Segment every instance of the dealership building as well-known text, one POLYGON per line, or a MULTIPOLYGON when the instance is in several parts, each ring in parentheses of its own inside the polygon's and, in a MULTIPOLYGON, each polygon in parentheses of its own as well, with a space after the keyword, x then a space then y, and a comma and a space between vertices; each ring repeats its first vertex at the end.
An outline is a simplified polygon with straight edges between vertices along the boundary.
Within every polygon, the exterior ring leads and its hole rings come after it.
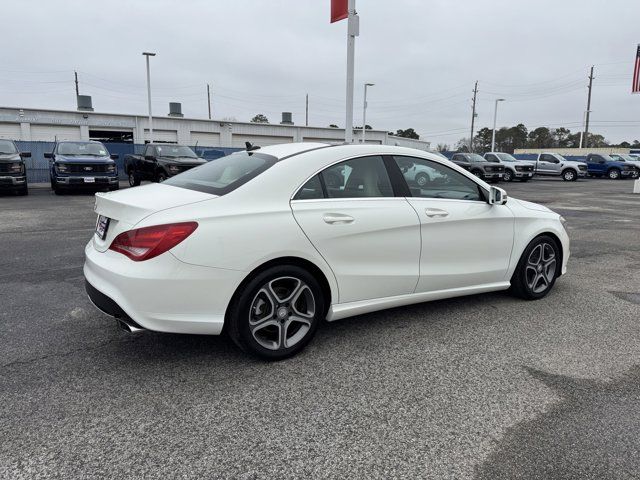
MULTIPOLYGON (((94 112, 89 102, 87 107, 80 107, 76 110, 60 110, 0 107, 0 138, 26 142, 49 142, 67 140, 98 140, 111 143, 143 144, 149 141, 149 121, 148 116, 94 112)), ((284 111, 281 124, 239 122, 233 121, 184 118, 179 104, 170 104, 169 115, 153 117, 153 141, 176 143, 193 146, 204 147, 245 148, 245 141, 259 146, 293 142, 315 142, 338 143, 345 142, 344 129, 295 125, 291 120, 291 114, 284 111)), ((365 137, 366 143, 404 146, 425 150, 429 149, 429 142, 394 136, 379 130, 367 130, 365 137)), ((356 131, 355 141, 360 141, 361 133, 356 131)))

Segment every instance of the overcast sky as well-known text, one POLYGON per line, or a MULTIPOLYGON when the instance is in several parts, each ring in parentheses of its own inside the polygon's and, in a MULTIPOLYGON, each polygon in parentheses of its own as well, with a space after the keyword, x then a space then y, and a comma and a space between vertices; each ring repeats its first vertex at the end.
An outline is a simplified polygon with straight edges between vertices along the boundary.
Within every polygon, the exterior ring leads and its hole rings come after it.
MULTIPOLYGON (((310 97, 310 125, 345 124, 346 21, 329 24, 329 0, 184 0, 178 1, 150 0, 106 1, 8 0, 2 3, 3 44, 0 74, 0 106, 75 109, 73 70, 79 73, 81 94, 92 95, 95 111, 146 114, 144 51, 158 52, 152 63, 153 114, 167 115, 169 101, 182 102, 185 117, 206 118, 206 82, 213 84, 213 118, 231 117, 246 122, 256 113, 265 113, 272 123, 279 122, 281 111, 293 111, 295 124, 304 124, 305 93, 310 97)), ((368 125, 387 130, 412 127, 427 141, 452 144, 469 134, 473 83, 479 81, 477 127, 492 127, 494 99, 507 98, 499 107, 498 126, 509 126, 522 122, 530 129, 539 126, 564 127, 579 131, 586 104, 588 67, 595 65, 591 129, 612 141, 640 139, 640 95, 630 95, 631 77, 636 46, 640 41, 639 7, 634 0, 458 0, 356 0, 362 28, 356 43, 355 125, 361 125, 363 82, 376 83, 369 91, 368 125)))

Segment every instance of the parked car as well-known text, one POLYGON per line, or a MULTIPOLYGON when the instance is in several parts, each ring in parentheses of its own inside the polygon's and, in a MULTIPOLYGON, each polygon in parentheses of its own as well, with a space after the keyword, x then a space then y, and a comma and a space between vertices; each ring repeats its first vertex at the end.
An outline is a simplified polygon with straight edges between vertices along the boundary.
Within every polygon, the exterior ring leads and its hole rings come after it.
POLYGON ((331 321, 378 310, 444 298, 510 289, 514 295, 527 299, 542 299, 552 288, 557 278, 565 272, 570 249, 562 217, 543 206, 507 197, 505 190, 488 184, 449 161, 424 151, 381 145, 330 145, 314 143, 292 143, 232 154, 159 183, 96 196, 97 229, 85 249, 84 273, 88 295, 100 310, 115 317, 124 329, 197 334, 219 334, 224 330, 242 350, 270 359, 281 359, 297 353, 311 340, 320 321, 331 321), (413 163, 437 173, 443 180, 419 189, 399 166, 413 163), (333 184, 326 181, 329 176, 344 180, 333 184))
POLYGON ((485 160, 494 163, 499 163, 504 166, 503 180, 509 182, 515 179, 525 182, 531 179, 534 174, 534 167, 529 162, 519 161, 511 155, 507 153, 497 152, 489 152, 484 155, 485 160))
POLYGON ((610 179, 635 178, 637 177, 637 170, 635 166, 623 161, 616 160, 607 154, 588 154, 585 161, 587 165, 589 175, 597 177, 606 177, 610 179))
POLYGON ((119 189, 117 164, 113 161, 118 158, 118 154, 110 154, 104 145, 97 141, 63 141, 57 142, 52 152, 43 155, 50 160, 49 168, 51 187, 56 194, 61 194, 72 189, 107 189, 111 191, 119 189))
POLYGON ((544 152, 539 154, 536 159, 532 161, 526 160, 521 160, 530 163, 534 166, 534 171, 536 175, 547 176, 559 176, 565 181, 575 181, 579 178, 585 178, 587 175, 587 166, 584 162, 569 160, 559 154, 551 152, 544 152))
POLYGON ((617 161, 621 161, 632 165, 636 167, 636 172, 633 178, 640 178, 640 158, 637 158, 629 154, 610 154, 611 158, 617 161))
POLYGON ((26 172, 26 166, 23 158, 31 158, 31 152, 20 152, 14 141, 0 139, 0 190, 10 190, 15 192, 20 195, 28 195, 28 186, 26 172))
MULTIPOLYGON (((421 164, 413 162, 404 162, 406 163, 399 162, 399 166, 408 182, 412 185, 414 184, 420 187, 424 187, 428 184, 442 178, 437 171, 428 168, 421 164)), ((448 161, 447 157, 439 152, 433 151, 428 152, 448 161)))
POLYGON ((142 155, 126 155, 124 161, 124 167, 129 179, 130 186, 139 186, 141 181, 146 180, 154 182, 162 182, 171 177, 207 162, 196 155, 194 151, 189 147, 175 144, 147 144, 142 155))
POLYGON ((487 181, 496 182, 503 178, 504 170, 504 166, 489 162, 479 155, 474 153, 455 153, 450 160, 457 165, 467 170, 477 177, 487 181))

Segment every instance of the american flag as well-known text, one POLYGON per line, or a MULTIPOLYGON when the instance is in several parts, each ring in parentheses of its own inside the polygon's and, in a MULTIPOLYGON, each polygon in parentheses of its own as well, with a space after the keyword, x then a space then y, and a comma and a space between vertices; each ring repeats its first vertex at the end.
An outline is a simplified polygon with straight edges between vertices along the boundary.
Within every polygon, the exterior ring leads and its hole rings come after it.
POLYGON ((634 66, 633 80, 632 89, 632 93, 640 93, 640 45, 638 45, 637 53, 634 66))

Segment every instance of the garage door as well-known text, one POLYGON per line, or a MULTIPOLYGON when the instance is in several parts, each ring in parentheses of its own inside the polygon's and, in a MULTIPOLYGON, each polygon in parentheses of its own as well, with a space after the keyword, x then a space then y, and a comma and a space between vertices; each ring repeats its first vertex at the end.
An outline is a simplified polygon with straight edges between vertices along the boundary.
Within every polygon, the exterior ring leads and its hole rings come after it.
POLYGON ((237 148, 241 148, 245 147, 245 142, 249 142, 254 145, 263 146, 286 143, 293 143, 293 137, 280 137, 261 135, 251 135, 233 134, 232 139, 232 146, 237 148))
MULTIPOLYGON (((154 128, 153 131, 153 142, 178 143, 177 134, 177 130, 158 130, 154 128)), ((149 130, 145 128, 145 140, 149 135, 149 130)))
POLYGON ((31 124, 31 141, 54 141, 57 139, 58 141, 69 140, 81 140, 80 131, 80 127, 68 126, 40 125, 31 124))
POLYGON ((191 140, 190 145, 194 145, 203 146, 212 146, 210 147, 220 146, 220 133, 202 132, 191 132, 191 140))
POLYGON ((11 123, 0 123, 0 138, 5 139, 20 140, 21 129, 19 124, 11 123))

